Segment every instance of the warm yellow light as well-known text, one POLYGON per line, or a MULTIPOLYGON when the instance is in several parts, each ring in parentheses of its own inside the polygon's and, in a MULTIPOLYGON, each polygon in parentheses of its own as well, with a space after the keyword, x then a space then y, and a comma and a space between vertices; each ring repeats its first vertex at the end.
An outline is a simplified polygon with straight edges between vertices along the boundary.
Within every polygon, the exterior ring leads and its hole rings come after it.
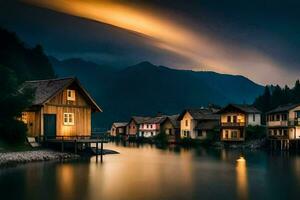
POLYGON ((240 162, 246 162, 246 159, 245 161, 244 157, 241 156, 240 158, 235 161, 240 162))
POLYGON ((237 159, 236 173, 237 177, 237 183, 236 181, 237 187, 237 191, 238 199, 248 199, 248 180, 247 171, 246 162, 245 158, 241 156, 239 159, 237 159))

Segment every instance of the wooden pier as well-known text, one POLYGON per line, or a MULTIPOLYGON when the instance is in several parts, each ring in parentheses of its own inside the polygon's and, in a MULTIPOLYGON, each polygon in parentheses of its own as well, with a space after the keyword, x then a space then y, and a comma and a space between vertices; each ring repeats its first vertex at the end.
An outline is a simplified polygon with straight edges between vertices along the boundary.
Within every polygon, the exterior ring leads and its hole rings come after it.
POLYGON ((42 142, 47 146, 51 144, 56 144, 60 145, 61 151, 62 152, 64 152, 66 146, 70 147, 71 145, 74 150, 75 155, 76 154, 80 151, 82 152, 84 149, 91 148, 92 144, 95 144, 96 148, 94 152, 95 152, 96 156, 96 161, 98 161, 99 143, 100 145, 100 149, 101 163, 103 160, 103 145, 104 143, 108 143, 108 139, 102 136, 83 136, 77 135, 79 136, 52 136, 54 137, 45 136, 42 138, 42 142))

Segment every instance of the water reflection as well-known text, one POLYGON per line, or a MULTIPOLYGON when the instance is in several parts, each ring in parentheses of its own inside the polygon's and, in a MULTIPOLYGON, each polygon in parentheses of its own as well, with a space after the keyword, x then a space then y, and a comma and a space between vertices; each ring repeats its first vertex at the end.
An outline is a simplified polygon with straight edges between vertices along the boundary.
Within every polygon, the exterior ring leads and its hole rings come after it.
POLYGON ((237 184, 236 182, 237 188, 237 193, 238 199, 240 199, 244 200, 248 199, 248 180, 247 171, 246 160, 242 157, 238 159, 236 163, 236 172, 237 184))
POLYGON ((53 162, 29 164, 14 168, 0 170, 0 187, 1 199, 20 200, 25 199, 32 200, 36 199, 51 200, 81 199, 90 200, 98 199, 121 200, 140 200, 173 199, 171 200, 208 199, 294 199, 299 196, 300 180, 300 167, 299 155, 292 155, 288 157, 280 155, 271 155, 264 152, 242 152, 243 156, 247 158, 247 162, 235 162, 241 152, 237 150, 221 150, 202 148, 182 148, 174 146, 161 149, 154 145, 118 144, 106 144, 105 148, 117 150, 120 154, 104 156, 104 163, 96 162, 95 156, 89 159, 62 163, 58 162, 53 162), (12 192, 11 187, 15 192, 12 192))

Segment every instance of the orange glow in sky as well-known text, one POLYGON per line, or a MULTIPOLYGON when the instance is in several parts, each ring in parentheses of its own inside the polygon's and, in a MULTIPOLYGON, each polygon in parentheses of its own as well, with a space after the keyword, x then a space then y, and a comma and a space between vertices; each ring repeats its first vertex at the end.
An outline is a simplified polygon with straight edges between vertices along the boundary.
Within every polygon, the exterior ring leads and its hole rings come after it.
POLYGON ((244 49, 233 44, 229 44, 219 40, 198 30, 194 30, 186 24, 181 24, 176 21, 176 17, 172 16, 166 16, 159 11, 155 10, 148 10, 144 8, 130 5, 125 3, 119 3, 122 1, 106 0, 22 0, 32 5, 45 8, 75 16, 107 24, 140 34, 140 37, 143 37, 156 47, 176 54, 189 60, 190 65, 184 66, 174 66, 178 68, 198 70, 210 70, 222 73, 238 74, 242 74, 259 83, 265 84, 269 82, 278 82, 286 72, 283 72, 275 61, 262 53, 257 49, 244 49), (265 76, 271 73, 275 75, 268 78, 268 82, 265 82, 265 76))

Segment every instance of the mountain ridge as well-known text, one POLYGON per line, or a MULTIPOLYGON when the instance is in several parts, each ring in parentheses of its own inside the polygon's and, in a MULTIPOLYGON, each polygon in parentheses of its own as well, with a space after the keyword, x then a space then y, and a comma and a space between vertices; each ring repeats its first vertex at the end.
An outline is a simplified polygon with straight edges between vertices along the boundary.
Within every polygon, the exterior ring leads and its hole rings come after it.
POLYGON ((87 88, 104 110, 104 112, 95 118, 95 122, 94 127, 103 127, 108 128, 113 121, 121 121, 128 120, 131 115, 153 115, 158 112, 162 112, 168 114, 178 113, 187 107, 198 107, 205 106, 211 103, 221 105, 228 103, 252 103, 256 97, 263 92, 263 86, 257 84, 245 77, 238 75, 221 74, 214 72, 201 72, 189 70, 181 70, 159 65, 154 65, 148 61, 144 61, 140 63, 118 69, 105 65, 101 65, 88 61, 77 59, 58 60, 50 57, 49 59, 53 66, 58 76, 77 76, 80 80, 87 88))

